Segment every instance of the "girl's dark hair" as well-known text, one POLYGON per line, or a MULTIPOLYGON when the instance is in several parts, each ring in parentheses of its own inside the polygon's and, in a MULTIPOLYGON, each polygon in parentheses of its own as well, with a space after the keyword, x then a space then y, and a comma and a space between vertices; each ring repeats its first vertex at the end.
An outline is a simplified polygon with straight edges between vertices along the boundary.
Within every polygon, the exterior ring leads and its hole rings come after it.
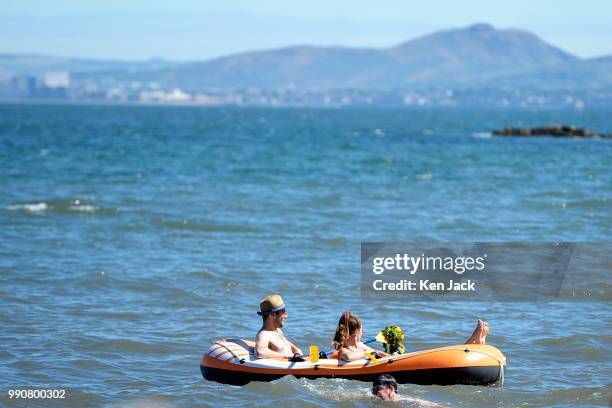
POLYGON ((334 348, 337 350, 345 346, 348 339, 355 331, 361 328, 361 324, 358 318, 350 313, 349 311, 345 311, 342 315, 338 323, 335 334, 333 342, 334 348))

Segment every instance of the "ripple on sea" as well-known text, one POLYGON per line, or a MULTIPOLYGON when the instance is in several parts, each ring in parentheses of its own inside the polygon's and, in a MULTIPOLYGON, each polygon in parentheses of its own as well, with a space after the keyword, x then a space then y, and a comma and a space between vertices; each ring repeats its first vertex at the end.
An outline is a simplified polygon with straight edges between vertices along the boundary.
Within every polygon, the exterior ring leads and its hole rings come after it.
POLYGON ((155 218, 151 220, 151 224, 166 228, 193 231, 227 233, 249 233, 258 232, 258 229, 254 227, 246 225, 231 224, 225 223, 226 224, 206 221, 201 221, 177 220, 171 221, 155 218))
POLYGON ((116 215, 120 212, 119 208, 101 206, 91 200, 86 200, 78 199, 54 199, 44 200, 28 203, 22 203, 9 205, 5 209, 9 211, 15 211, 23 214, 40 216, 52 214, 59 214, 74 215, 78 214, 85 215, 100 215, 111 216, 116 215))

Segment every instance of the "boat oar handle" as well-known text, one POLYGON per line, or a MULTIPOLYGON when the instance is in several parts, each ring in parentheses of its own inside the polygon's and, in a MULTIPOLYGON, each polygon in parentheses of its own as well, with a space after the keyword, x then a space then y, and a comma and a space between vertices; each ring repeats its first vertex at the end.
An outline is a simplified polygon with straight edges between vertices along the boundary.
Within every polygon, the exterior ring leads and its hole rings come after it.
POLYGON ((367 352, 363 354, 365 355, 364 356, 370 359, 375 365, 378 364, 379 364, 379 362, 377 358, 374 354, 378 354, 377 353, 373 353, 367 352))

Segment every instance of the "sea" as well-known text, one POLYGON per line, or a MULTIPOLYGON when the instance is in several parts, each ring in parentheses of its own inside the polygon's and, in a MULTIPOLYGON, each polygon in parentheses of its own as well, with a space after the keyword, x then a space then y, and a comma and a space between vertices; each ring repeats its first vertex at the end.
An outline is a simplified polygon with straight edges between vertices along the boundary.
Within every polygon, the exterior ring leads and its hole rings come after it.
MULTIPOLYGON (((508 138, 491 136, 491 130, 508 126, 534 126, 562 123, 612 133, 612 114, 606 109, 557 110, 438 108, 347 108, 343 109, 2 104, 0 110, 0 402, 6 406, 127 407, 337 406, 362 408, 381 404, 369 394, 370 383, 336 379, 307 380, 290 377, 238 387, 203 380, 198 361, 214 340, 226 337, 253 339, 262 322, 256 313, 260 299, 271 293, 281 293, 287 306, 286 335, 305 351, 311 343, 327 349, 342 311, 350 310, 362 319, 365 338, 391 323, 405 330, 407 352, 464 342, 480 318, 491 324, 488 342, 505 353, 508 363, 503 386, 446 386, 400 385, 401 407, 572 407, 609 406, 612 400, 612 305, 608 300, 528 302, 365 301, 360 294, 360 242, 610 242, 612 237, 612 140, 564 138, 508 138), (10 389, 65 389, 63 400, 9 399, 10 389)), ((593 287, 610 285, 610 274, 592 282, 593 287)))

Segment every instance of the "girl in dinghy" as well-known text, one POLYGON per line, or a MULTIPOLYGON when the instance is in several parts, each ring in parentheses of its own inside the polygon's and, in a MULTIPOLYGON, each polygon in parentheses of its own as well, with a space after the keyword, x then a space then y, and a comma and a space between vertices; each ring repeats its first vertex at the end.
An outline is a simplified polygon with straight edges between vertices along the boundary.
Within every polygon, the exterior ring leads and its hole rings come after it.
POLYGON ((372 353, 376 358, 389 356, 389 354, 374 349, 361 342, 362 332, 362 326, 359 319, 348 311, 345 311, 339 320, 333 342, 334 347, 338 352, 338 359, 346 361, 351 361, 363 359, 366 353, 372 353))

